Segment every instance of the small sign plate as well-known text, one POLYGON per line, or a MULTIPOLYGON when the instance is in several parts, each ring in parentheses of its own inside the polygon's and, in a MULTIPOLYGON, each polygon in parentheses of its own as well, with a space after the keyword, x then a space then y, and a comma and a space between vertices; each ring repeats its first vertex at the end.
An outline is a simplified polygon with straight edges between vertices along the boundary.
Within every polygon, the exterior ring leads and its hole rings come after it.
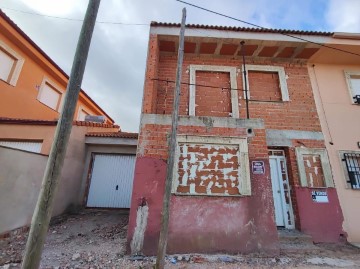
POLYGON ((265 166, 263 161, 252 161, 252 173, 255 174, 265 174, 265 166))
POLYGON ((329 202, 327 192, 325 191, 312 191, 312 198, 313 202, 322 203, 327 203, 329 202))

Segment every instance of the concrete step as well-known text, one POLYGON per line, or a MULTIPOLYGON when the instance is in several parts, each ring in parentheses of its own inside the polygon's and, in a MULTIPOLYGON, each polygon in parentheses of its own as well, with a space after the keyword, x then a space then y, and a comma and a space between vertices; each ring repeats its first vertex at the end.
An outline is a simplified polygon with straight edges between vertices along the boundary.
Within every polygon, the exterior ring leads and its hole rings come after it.
POLYGON ((293 229, 294 230, 282 229, 278 229, 278 231, 279 241, 282 242, 287 243, 285 242, 298 243, 304 243, 313 244, 313 241, 311 236, 303 233, 297 230, 293 229))
POLYGON ((301 232, 297 230, 278 229, 280 248, 281 253, 310 253, 320 248, 313 244, 313 242, 312 237, 301 232))

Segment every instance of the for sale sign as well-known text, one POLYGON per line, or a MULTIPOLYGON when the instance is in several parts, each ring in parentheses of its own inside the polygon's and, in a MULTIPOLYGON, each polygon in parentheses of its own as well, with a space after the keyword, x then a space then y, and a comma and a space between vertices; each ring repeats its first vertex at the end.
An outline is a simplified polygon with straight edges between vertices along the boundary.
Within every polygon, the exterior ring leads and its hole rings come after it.
POLYGON ((327 203, 329 202, 327 192, 325 191, 312 191, 312 198, 313 202, 322 203, 327 203))
POLYGON ((265 166, 263 161, 252 161, 252 173, 255 174, 264 174, 265 172, 265 166))

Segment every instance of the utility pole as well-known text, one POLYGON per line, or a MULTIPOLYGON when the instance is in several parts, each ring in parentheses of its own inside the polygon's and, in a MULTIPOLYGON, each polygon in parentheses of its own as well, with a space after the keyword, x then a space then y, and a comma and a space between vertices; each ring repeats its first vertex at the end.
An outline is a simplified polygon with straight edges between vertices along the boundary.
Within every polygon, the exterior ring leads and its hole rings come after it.
POLYGON ((51 218, 55 195, 62 168, 64 161, 67 146, 71 132, 73 119, 80 90, 94 27, 98 10, 100 4, 100 0, 89 0, 89 2, 83 23, 76 50, 69 80, 66 91, 64 105, 56 128, 55 135, 45 170, 42 183, 41 189, 32 219, 29 235, 22 264, 22 269, 35 269, 39 268, 43 246, 48 231, 49 223, 51 218))
POLYGON ((187 9, 183 8, 182 13, 182 19, 179 39, 178 60, 177 64, 176 77, 174 97, 174 101, 172 115, 172 123, 171 136, 169 141, 168 156, 167 167, 167 171, 165 185, 165 191, 163 201, 163 205, 160 234, 157 255, 156 265, 156 269, 163 269, 165 264, 165 257, 167 245, 168 230, 169 218, 169 208, 171 191, 173 174, 174 163, 175 159, 176 141, 176 136, 178 124, 178 115, 180 94, 181 82, 182 69, 184 49, 184 34, 185 30, 186 10, 187 9))

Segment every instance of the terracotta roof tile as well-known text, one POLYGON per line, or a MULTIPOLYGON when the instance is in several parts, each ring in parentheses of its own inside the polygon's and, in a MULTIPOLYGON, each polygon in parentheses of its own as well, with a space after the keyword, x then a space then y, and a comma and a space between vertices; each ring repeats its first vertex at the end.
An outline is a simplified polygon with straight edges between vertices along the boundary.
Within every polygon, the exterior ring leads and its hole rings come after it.
POLYGON ((57 124, 57 120, 47 120, 29 119, 11 118, 4 117, 0 117, 0 124, 11 124, 30 125, 55 125, 57 124))
POLYGON ((75 121, 74 120, 73 125, 82 126, 94 127, 111 128, 120 128, 120 126, 118 125, 109 124, 101 123, 92 122, 82 121, 75 121))
POLYGON ((87 133, 86 136, 91 137, 103 137, 120 138, 124 138, 137 139, 138 137, 138 133, 122 132, 90 132, 92 133, 87 133))
MULTIPOLYGON (((31 125, 56 125, 58 121, 56 120, 48 120, 30 119, 10 118, 4 117, 0 117, 0 124, 10 124, 31 125)), ((82 126, 92 127, 113 128, 120 128, 120 126, 118 125, 99 123, 93 122, 77 121, 73 121, 73 125, 82 126)))
MULTIPOLYGON (((335 33, 331 32, 312 31, 296 30, 279 29, 261 28, 240 27, 224 26, 213 25, 191 24, 187 24, 186 27, 187 28, 205 29, 222 30, 242 32, 249 32, 272 33, 289 34, 302 35, 310 35, 327 36, 331 36, 335 33)), ((181 27, 180 23, 174 23, 158 22, 152 21, 150 26, 172 27, 181 27)))

